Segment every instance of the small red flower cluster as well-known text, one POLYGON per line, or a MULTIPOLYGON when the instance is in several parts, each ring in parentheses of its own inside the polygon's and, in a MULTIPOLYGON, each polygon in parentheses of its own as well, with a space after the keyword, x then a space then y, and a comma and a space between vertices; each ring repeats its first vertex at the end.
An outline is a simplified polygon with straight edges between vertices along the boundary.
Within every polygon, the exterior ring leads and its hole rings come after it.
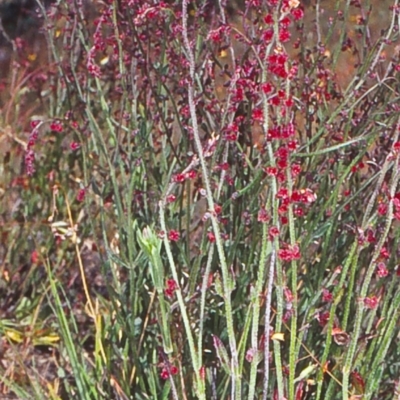
POLYGON ((283 261, 290 262, 290 261, 300 259, 300 250, 298 245, 286 245, 278 251, 278 255, 279 259, 283 261))
POLYGON ((387 268, 385 263, 383 262, 379 262, 377 266, 377 270, 376 272, 378 277, 381 278, 386 277, 389 273, 388 269, 387 268))
POLYGON ((166 297, 171 298, 173 297, 176 290, 177 290, 178 286, 175 280, 171 279, 168 279, 166 282, 166 288, 164 292, 166 296, 166 297))
POLYGON ((197 176, 197 172, 194 170, 192 170, 186 173, 179 173, 177 174, 173 177, 173 181, 176 183, 181 183, 185 182, 186 179, 195 179, 197 176))
POLYGON ((28 176, 32 176, 34 174, 35 170, 34 164, 35 158, 35 154, 33 148, 35 144, 37 141, 39 132, 39 128, 41 121, 39 120, 33 120, 30 124, 32 130, 29 137, 26 151, 24 159, 25 161, 25 168, 28 176))
POLYGON ((74 151, 78 150, 80 147, 80 143, 76 142, 71 142, 70 147, 71 150, 74 151))
POLYGON ((35 170, 34 163, 35 159, 35 155, 34 151, 30 148, 28 148, 25 154, 25 158, 24 156, 25 161, 25 165, 26 171, 28 176, 32 176, 34 174, 35 170))
POLYGON ((51 121, 50 128, 51 130, 59 133, 63 131, 63 126, 61 121, 57 120, 56 120, 52 122, 51 121))
POLYGON ((218 28, 210 31, 207 37, 207 40, 209 40, 213 42, 218 44, 223 42, 222 41, 230 34, 230 27, 227 25, 223 25, 218 28))
POLYGON ((83 202, 86 194, 86 189, 83 188, 78 191, 77 197, 76 197, 78 202, 83 202))
POLYGON ((180 238, 180 233, 178 231, 174 230, 170 230, 168 234, 168 239, 171 241, 177 242, 180 238))
POLYGON ((328 303, 332 302, 333 298, 333 296, 331 292, 325 288, 322 291, 322 299, 323 301, 328 303))
POLYGON ((164 366, 160 374, 161 378, 165 380, 169 378, 171 374, 172 375, 176 375, 179 371, 177 367, 172 365, 169 369, 165 367, 164 366))
POLYGON ((216 240, 215 235, 213 232, 209 231, 207 234, 208 241, 211 243, 215 243, 216 240))
POLYGON ((374 309, 378 306, 379 302, 379 299, 374 295, 375 296, 367 297, 364 299, 364 303, 365 307, 370 309, 374 309))

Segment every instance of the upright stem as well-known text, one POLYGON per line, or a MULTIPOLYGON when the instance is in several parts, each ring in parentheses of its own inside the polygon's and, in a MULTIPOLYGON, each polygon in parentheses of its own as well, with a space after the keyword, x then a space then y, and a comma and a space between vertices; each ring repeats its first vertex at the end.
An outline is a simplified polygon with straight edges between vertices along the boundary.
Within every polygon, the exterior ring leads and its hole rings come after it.
POLYGON ((231 361, 231 379, 232 387, 231 389, 232 399, 241 399, 241 380, 239 374, 239 368, 236 339, 234 332, 231 297, 232 286, 223 245, 218 221, 214 209, 214 202, 208 174, 208 170, 203 152, 200 136, 196 111, 196 107, 194 98, 195 64, 194 54, 191 47, 188 35, 187 12, 188 0, 183 0, 182 5, 182 19, 184 46, 186 50, 189 63, 190 73, 188 88, 188 96, 189 108, 192 122, 194 139, 197 152, 200 162, 209 210, 210 210, 212 226, 216 240, 216 246, 221 266, 224 291, 224 301, 227 324, 227 330, 232 360, 231 361))

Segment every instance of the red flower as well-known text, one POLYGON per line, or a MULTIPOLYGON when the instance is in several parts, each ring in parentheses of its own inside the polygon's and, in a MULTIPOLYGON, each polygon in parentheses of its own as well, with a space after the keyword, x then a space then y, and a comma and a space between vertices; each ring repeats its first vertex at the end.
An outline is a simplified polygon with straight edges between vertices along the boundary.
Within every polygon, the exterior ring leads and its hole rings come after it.
POLYGON ((192 179, 196 178, 197 174, 196 171, 192 170, 188 172, 186 176, 187 176, 188 179, 192 179))
POLYGON ((287 199, 289 196, 288 189, 286 188, 280 188, 277 193, 276 196, 276 198, 281 199, 287 199))
POLYGON ((300 259, 300 250, 298 245, 293 245, 291 248, 292 254, 292 258, 295 259, 300 259))
POLYGON ((385 264, 386 263, 380 262, 377 266, 377 273, 378 277, 382 278, 383 277, 387 276, 389 272, 385 264))
POLYGON ((269 228, 269 240, 273 240, 274 237, 278 236, 280 232, 279 233, 279 229, 275 226, 273 226, 269 228))
POLYGON ((204 366, 201 366, 199 372, 200 377, 204 382, 205 380, 206 374, 206 370, 204 366))
POLYGON ((366 234, 366 239, 368 243, 374 243, 376 240, 374 232, 370 229, 369 229, 366 234))
POLYGON ((34 174, 35 170, 34 164, 35 158, 35 154, 32 149, 28 149, 25 154, 25 165, 26 171, 28 176, 32 176, 34 174))
POLYGON ((173 179, 173 181, 177 183, 181 183, 185 181, 185 178, 186 180, 185 174, 180 173, 176 175, 175 175, 173 179))
POLYGON ((294 210, 294 212, 295 216, 299 217, 303 217, 304 215, 304 210, 302 208, 298 207, 297 206, 294 210))
POLYGON ((173 194, 171 194, 167 196, 166 201, 167 203, 171 203, 175 201, 176 200, 176 196, 173 194))
POLYGON ((222 207, 220 205, 216 204, 214 206, 215 215, 216 213, 217 215, 221 214, 222 210, 222 207))
POLYGON ((57 132, 62 132, 63 130, 63 126, 61 122, 59 121, 53 121, 50 125, 50 129, 57 132))
POLYGON ((291 197, 291 201, 296 202, 301 202, 302 198, 302 197, 299 191, 298 190, 294 190, 292 193, 291 197))
POLYGON ((294 298, 292 291, 287 287, 285 287, 284 290, 284 294, 286 303, 292 304, 291 303, 293 302, 294 298))
POLYGON ((180 238, 180 233, 178 231, 174 230, 170 230, 168 234, 168 238, 170 241, 174 241, 175 242, 179 240, 180 238))
POLYGON ((264 42, 269 43, 270 43, 273 37, 274 33, 274 32, 272 28, 268 28, 270 29, 267 29, 262 33, 261 38, 264 42))
POLYGON ((258 213, 258 222, 264 223, 268 222, 269 218, 269 216, 265 208, 261 208, 258 213))
POLYGON ((380 254, 383 258, 388 259, 390 256, 390 254, 387 248, 386 247, 382 247, 381 251, 380 249, 380 254))
POLYGON ((80 144, 77 142, 73 142, 70 144, 70 148, 73 152, 74 151, 80 148, 80 144))
POLYGON ((326 311, 322 313, 318 313, 316 316, 316 320, 317 319, 320 325, 320 326, 325 327, 329 320, 329 311, 326 311))
POLYGON ((169 375, 169 373, 167 369, 165 368, 163 368, 160 375, 163 380, 164 378, 164 380, 168 379, 169 375))
POLYGON ((208 239, 210 243, 214 243, 216 240, 215 236, 213 232, 208 232, 207 235, 208 239))
POLYGON ((325 302, 332 302, 333 298, 333 297, 332 293, 328 290, 327 289, 323 289, 322 294, 322 300, 325 302))
POLYGON ((252 115, 254 121, 263 122, 263 111, 261 109, 257 108, 253 110, 252 115))
POLYGON ((382 216, 386 215, 387 211, 387 205, 383 203, 380 203, 378 206, 378 214, 380 214, 382 216))
POLYGON ((289 141, 288 144, 288 149, 293 151, 296 150, 297 146, 297 141, 295 140, 291 140, 293 141, 289 141))
POLYGON ((276 176, 278 172, 276 167, 267 167, 266 169, 265 167, 265 172, 270 176, 276 176))
POLYGON ((283 43, 288 42, 290 40, 291 36, 290 32, 286 29, 279 32, 279 40, 283 43))
POLYGON ((175 366, 170 366, 169 372, 168 369, 164 367, 161 372, 160 374, 161 378, 165 380, 169 378, 171 372, 171 375, 176 375, 178 372, 178 368, 175 366))
POLYGON ((166 297, 171 298, 173 297, 174 293, 178 287, 178 286, 175 280, 171 279, 168 279, 166 282, 166 286, 165 293, 166 297))
POLYGON ((30 123, 30 125, 32 129, 36 128, 41 121, 39 120, 32 120, 30 123))
POLYGON ((289 17, 285 17, 281 19, 279 23, 282 27, 287 28, 291 23, 291 21, 289 17))
POLYGON ((291 13, 294 18, 295 21, 302 19, 304 16, 304 11, 300 8, 293 8, 292 10, 291 8, 291 13))
POLYGON ((396 152, 400 152, 400 142, 398 141, 394 143, 393 146, 393 150, 396 152))
POLYGON ((278 253, 279 258, 283 261, 290 261, 292 260, 291 253, 289 250, 285 249, 280 249, 278 253))
POLYGON ((31 254, 31 260, 32 264, 37 264, 39 260, 39 255, 37 251, 35 249, 31 254))
POLYGON ((278 96, 275 96, 270 99, 270 104, 275 106, 279 106, 280 104, 280 100, 278 96))
POLYGON ((264 18, 264 22, 267 24, 273 24, 274 20, 273 21, 273 16, 271 14, 267 14, 264 18))
POLYGON ((179 372, 178 367, 175 367, 175 365, 170 365, 169 370, 167 369, 169 368, 163 367, 163 368, 160 374, 162 380, 163 379, 168 379, 171 372, 171 375, 175 375, 179 372))
POLYGON ((283 261, 287 261, 287 262, 301 258, 300 257, 300 253, 299 248, 296 244, 292 246, 288 246, 287 248, 283 248, 278 251, 278 257, 283 261))
POLYGON ((77 200, 77 201, 82 202, 83 202, 86 194, 86 189, 81 189, 78 191, 77 198, 76 196, 77 200))
POLYGON ((273 88, 273 86, 269 83, 265 83, 261 84, 261 90, 262 90, 264 94, 268 94, 272 92, 273 88))

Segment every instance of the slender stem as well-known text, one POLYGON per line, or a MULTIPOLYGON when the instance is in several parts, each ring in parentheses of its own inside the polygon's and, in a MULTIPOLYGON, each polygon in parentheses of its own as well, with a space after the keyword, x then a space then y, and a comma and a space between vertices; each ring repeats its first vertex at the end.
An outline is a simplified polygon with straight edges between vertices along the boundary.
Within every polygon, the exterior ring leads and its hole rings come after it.
POLYGON ((227 329, 232 360, 231 359, 232 386, 231 390, 233 399, 235 398, 239 400, 241 397, 241 380, 239 374, 239 369, 237 347, 234 331, 231 297, 232 285, 225 254, 217 217, 214 211, 214 202, 206 163, 202 148, 194 98, 195 66, 194 54, 191 47, 188 35, 188 14, 187 10, 188 4, 188 0, 183 0, 182 5, 182 15, 183 35, 184 43, 189 63, 190 73, 188 88, 188 100, 193 129, 194 140, 202 171, 208 205, 211 216, 211 221, 216 241, 217 250, 221 266, 224 290, 224 301, 227 325, 227 329))
MULTIPOLYGON (((293 260, 291 263, 291 289, 293 298, 292 303, 292 307, 293 313, 291 317, 290 345, 289 358, 289 400, 294 400, 294 385, 296 361, 297 356, 296 352, 297 342, 296 344, 297 330, 298 307, 297 290, 297 261, 293 260)), ((294 223, 293 206, 290 202, 288 211, 290 243, 292 246, 296 245, 295 230, 294 223)), ((292 188, 293 186, 290 167, 287 171, 287 180, 289 193, 292 193, 292 188)))
POLYGON ((211 269, 212 261, 214 253, 214 248, 215 248, 214 244, 211 244, 208 254, 206 267, 203 279, 201 290, 200 313, 200 323, 198 341, 198 356, 199 364, 202 365, 202 353, 203 335, 204 321, 205 301, 207 289, 208 281, 211 269))
POLYGON ((271 311, 272 291, 274 278, 276 255, 275 249, 273 249, 270 259, 268 277, 268 281, 266 297, 265 316, 265 327, 264 334, 265 338, 264 357, 264 374, 263 395, 262 399, 267 400, 268 396, 269 374, 269 363, 270 341, 269 339, 271 330, 270 320, 271 316, 271 311))
MULTIPOLYGON (((169 264, 173 278, 177 284, 176 294, 186 333, 188 340, 192 363, 196 378, 198 395, 199 399, 205 399, 204 383, 200 375, 200 367, 194 343, 194 340, 185 304, 180 286, 178 273, 173 256, 170 243, 166 234, 163 240, 169 264)), ((164 196, 159 205, 159 213, 161 229, 166 233, 165 212, 166 201, 164 196)))

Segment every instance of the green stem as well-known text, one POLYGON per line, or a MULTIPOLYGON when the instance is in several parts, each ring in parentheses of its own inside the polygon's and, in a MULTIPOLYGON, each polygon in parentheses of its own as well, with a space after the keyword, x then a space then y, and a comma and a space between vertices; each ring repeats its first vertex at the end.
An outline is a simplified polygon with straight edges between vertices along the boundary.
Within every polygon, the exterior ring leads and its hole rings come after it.
POLYGON ((188 5, 188 0, 183 0, 182 5, 182 15, 183 37, 189 63, 190 72, 188 90, 189 107, 193 128, 193 132, 194 140, 202 171, 208 205, 210 212, 212 225, 215 237, 217 250, 221 266, 224 291, 224 301, 230 350, 232 359, 231 363, 232 373, 231 379, 232 383, 231 393, 233 399, 241 400, 241 378, 239 373, 238 354, 233 322, 233 314, 231 298, 232 284, 226 260, 226 256, 223 247, 223 243, 217 217, 214 211, 215 207, 206 163, 201 142, 194 98, 195 66, 194 55, 189 41, 187 25, 188 5))

